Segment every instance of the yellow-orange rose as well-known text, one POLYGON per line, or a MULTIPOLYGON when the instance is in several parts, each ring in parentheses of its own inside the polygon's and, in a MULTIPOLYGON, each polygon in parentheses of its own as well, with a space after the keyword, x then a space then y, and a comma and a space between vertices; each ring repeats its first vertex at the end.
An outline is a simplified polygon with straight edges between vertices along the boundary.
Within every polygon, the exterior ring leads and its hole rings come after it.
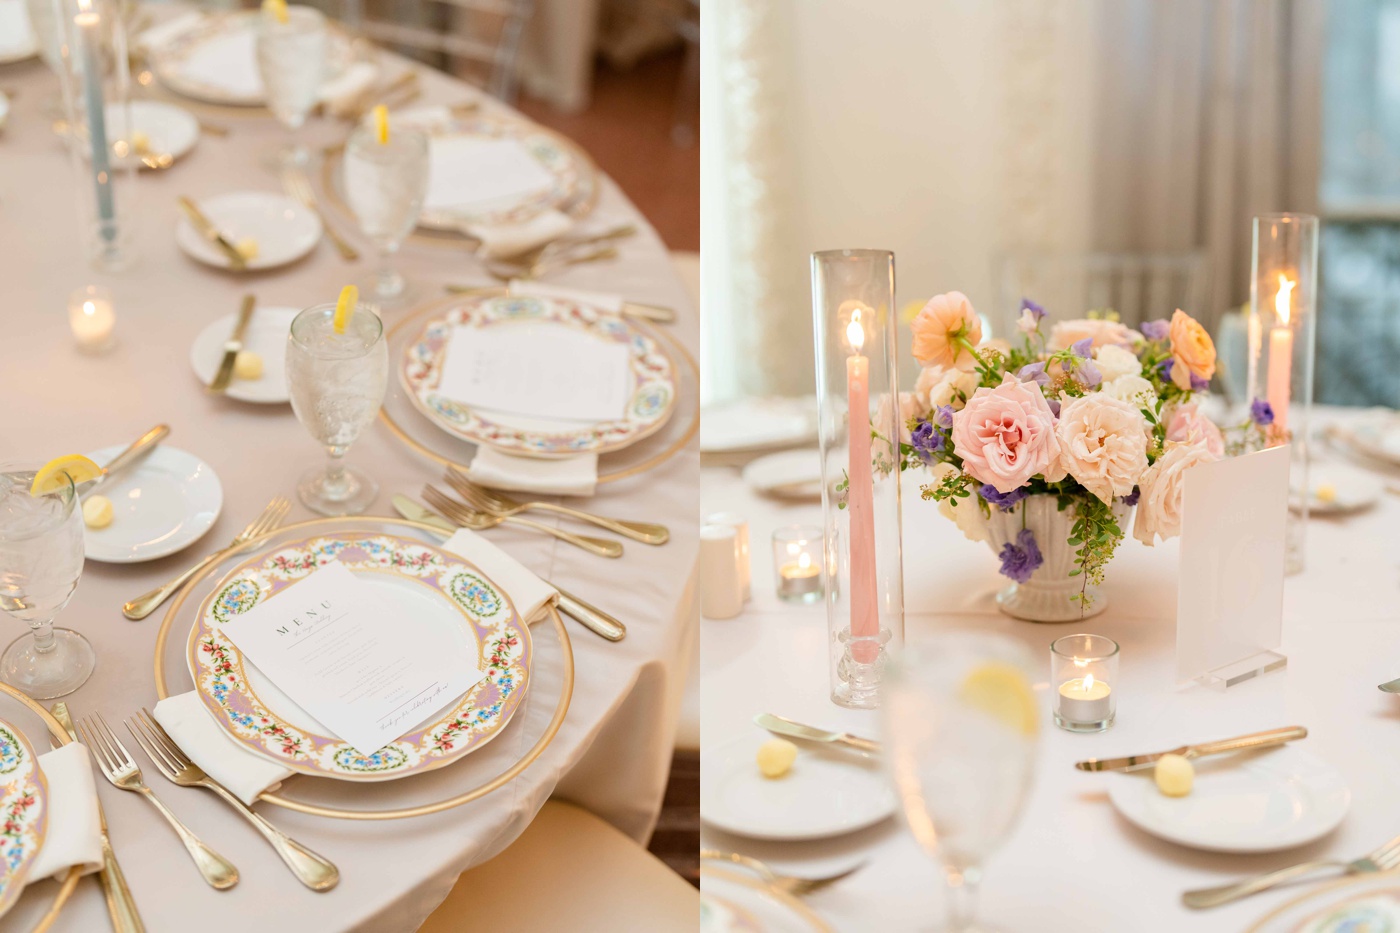
POLYGON ((931 298, 910 324, 913 337, 912 355, 924 366, 938 366, 968 370, 975 368, 975 360, 963 342, 974 347, 981 342, 982 332, 981 323, 968 298, 960 292, 954 291, 931 298))
POLYGON ((1182 390, 1192 389, 1193 378, 1207 382, 1213 377, 1216 366, 1216 351, 1209 333, 1194 319, 1178 308, 1171 318, 1169 332, 1173 363, 1171 379, 1182 390))

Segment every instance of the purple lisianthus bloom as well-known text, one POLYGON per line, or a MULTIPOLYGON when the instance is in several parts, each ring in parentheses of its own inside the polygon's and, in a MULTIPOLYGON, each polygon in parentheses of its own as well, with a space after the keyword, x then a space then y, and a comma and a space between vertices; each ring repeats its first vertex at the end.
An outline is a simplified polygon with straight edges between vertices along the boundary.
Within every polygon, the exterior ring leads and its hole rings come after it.
POLYGON ((1155 320, 1142 323, 1139 329, 1144 336, 1153 341, 1164 340, 1168 338, 1170 331, 1170 323, 1166 320, 1155 320))
POLYGON ((1047 313, 1043 306, 1027 298, 1022 297, 1020 308, 1021 312, 1029 311, 1037 322, 1043 319, 1047 313))
POLYGON ((1125 505, 1130 507, 1137 505, 1140 495, 1140 490, 1138 487, 1134 487, 1133 491, 1127 496, 1120 497, 1120 501, 1125 505))
POLYGON ((1056 419, 1060 418, 1061 406, 1060 400, 1047 398, 1047 404, 1056 419))
POLYGON ((1075 377, 1085 388, 1094 388, 1102 383, 1102 373, 1094 362, 1086 359, 1077 366, 1075 372, 1075 377))
POLYGON ((1000 552, 1001 567, 1000 572, 1020 584, 1028 582, 1035 570, 1039 568, 1043 562, 1043 557, 1037 545, 1033 534, 1030 529, 1022 529, 1017 536, 1016 541, 1006 543, 1000 552))
POLYGON ((1019 502, 1028 496, 1028 492, 1023 488, 1018 488, 1009 493, 1002 493, 990 484, 983 484, 978 491, 984 500, 1003 511, 1009 511, 1019 502))
POLYGON ((954 411, 951 405, 946 405, 935 408, 931 419, 933 423, 939 427, 946 429, 951 429, 953 425, 953 421, 954 411))
POLYGON ((1093 344, 1093 337, 1087 337, 1083 339, 1075 342, 1068 348, 1074 356, 1087 359, 1091 356, 1093 344))
POLYGON ((1252 401, 1250 408, 1250 417, 1252 422, 1261 427, 1269 426, 1275 421, 1275 415, 1271 405, 1266 399, 1256 398, 1252 401))
POLYGON ((930 459, 933 454, 940 453, 946 448, 947 436, 943 431, 937 429, 931 421, 921 421, 911 433, 911 446, 926 460, 930 459))
POLYGON ((1046 370, 1046 365, 1044 361, 1024 365, 1017 373, 1017 379, 1022 382, 1034 381, 1043 388, 1048 385, 1051 380, 1046 370))
POLYGON ((1159 363, 1156 367, 1161 378, 1165 382, 1170 381, 1175 360, 1173 359, 1167 359, 1159 363))
POLYGON ((1192 391, 1206 391, 1209 386, 1209 380, 1200 377, 1192 373, 1190 379, 1192 391))

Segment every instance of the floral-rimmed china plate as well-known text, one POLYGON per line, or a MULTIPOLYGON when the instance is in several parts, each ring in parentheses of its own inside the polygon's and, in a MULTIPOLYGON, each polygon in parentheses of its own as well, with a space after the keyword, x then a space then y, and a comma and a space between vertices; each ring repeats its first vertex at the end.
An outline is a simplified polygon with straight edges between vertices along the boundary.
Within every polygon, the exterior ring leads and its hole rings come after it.
POLYGON ((587 453, 603 453, 624 448, 659 430, 673 413, 677 393, 675 365, 657 341, 630 326, 625 320, 580 303, 561 299, 505 296, 489 297, 466 297, 427 323, 419 335, 408 344, 400 365, 400 379, 413 405, 440 428, 464 440, 493 447, 506 453, 539 458, 558 458, 587 453), (623 344, 629 349, 630 390, 625 414, 621 419, 594 423, 536 418, 477 410, 437 393, 450 338, 456 327, 479 328, 524 324, 539 328, 560 327, 575 330, 603 342, 623 344))
POLYGON ((48 826, 47 783, 33 750, 19 729, 0 719, 0 916, 4 915, 13 905, 23 890, 31 867, 43 844, 48 826))
POLYGON ((1311 889, 1274 908, 1248 928, 1248 933, 1400 933, 1400 872, 1390 871, 1348 877, 1311 889))
POLYGON ((187 660, 200 698, 221 727, 240 745, 295 772, 352 781, 390 780, 442 767, 485 745, 504 729, 527 692, 532 646, 527 626, 503 590, 470 562, 431 545, 384 533, 366 531, 313 536, 249 557, 231 570, 202 603, 187 643, 187 660), (438 622, 447 638, 464 645, 487 676, 443 712, 368 756, 337 737, 285 696, 255 667, 247 663, 221 629, 224 624, 332 561, 339 561, 367 583, 393 589, 394 598, 438 622))

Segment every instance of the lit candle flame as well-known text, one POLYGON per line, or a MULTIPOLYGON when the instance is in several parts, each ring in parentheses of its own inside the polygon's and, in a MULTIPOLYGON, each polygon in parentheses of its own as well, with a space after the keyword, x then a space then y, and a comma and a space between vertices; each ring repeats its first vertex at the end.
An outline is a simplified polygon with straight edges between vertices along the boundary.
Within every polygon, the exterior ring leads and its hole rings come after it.
POLYGON ((805 570, 811 567, 811 559, 810 555, 804 552, 798 557, 798 565, 800 569, 805 570))
POLYGON ((1290 319, 1291 301, 1291 294, 1296 285, 1294 281, 1289 280, 1285 275, 1279 273, 1279 288, 1275 300, 1275 310, 1279 320, 1284 325, 1288 325, 1290 319))
POLYGON ((1092 673, 1090 673, 1082 680, 1081 690, 1086 693, 1090 691, 1095 683, 1095 679, 1092 673))
POLYGON ((796 556, 800 549, 800 545, 795 542, 789 542, 786 546, 788 554, 791 556, 796 556))
POLYGON ((862 350, 864 341, 864 332, 860 320, 862 311, 858 308, 852 311, 851 320, 847 328, 847 338, 854 350, 858 353, 862 350))
POLYGON ((92 301, 84 301, 82 306, 83 312, 86 316, 93 316, 95 313, 95 307, 92 301))

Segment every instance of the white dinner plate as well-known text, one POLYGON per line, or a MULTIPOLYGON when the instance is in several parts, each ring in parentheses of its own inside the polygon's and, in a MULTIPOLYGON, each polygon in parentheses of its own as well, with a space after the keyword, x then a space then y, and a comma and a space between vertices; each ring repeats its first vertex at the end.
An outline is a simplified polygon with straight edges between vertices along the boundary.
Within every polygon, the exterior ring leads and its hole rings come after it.
POLYGON ((703 863, 701 871, 700 933, 829 933, 831 928, 815 913, 798 899, 776 889, 732 866, 703 863))
POLYGON ((742 472, 743 479, 753 491, 781 499, 806 500, 821 499, 821 462, 819 450, 804 449, 776 453, 757 458, 745 466, 742 472))
POLYGON ((700 435, 701 451, 707 453, 723 453, 784 448, 814 442, 817 437, 817 414, 815 397, 799 398, 755 398, 708 407, 703 411, 700 435))
MULTIPOLYGON (((302 258, 314 250, 322 234, 322 225, 316 214, 288 197, 270 192, 234 192, 201 200, 196 203, 203 214, 233 243, 250 237, 258 242, 258 254, 246 264, 249 271, 269 269, 288 264, 302 258)), ((229 259, 218 246, 202 237, 182 214, 176 229, 177 244, 185 253, 198 261, 217 268, 231 269, 229 259)))
MULTIPOLYGON (((200 133, 198 121, 191 113, 175 105, 159 101, 133 100, 129 103, 132 124, 136 132, 143 133, 149 140, 149 152, 154 155, 169 154, 176 160, 189 153, 199 139, 200 133)), ((128 137, 121 108, 116 105, 108 105, 108 134, 110 140, 122 140, 128 137)), ((145 167, 137 154, 115 160, 120 164, 130 163, 145 167)))
POLYGON ((1332 425, 1325 429, 1327 437, 1348 451, 1365 459, 1374 460, 1394 466, 1400 466, 1400 417, 1393 411, 1378 408, 1347 424, 1332 425))
MULTIPOLYGON (((108 527, 98 530, 85 528, 85 555, 90 559, 103 562, 126 563, 145 561, 172 554, 194 543, 210 529, 220 514, 223 499, 221 483, 211 467, 193 455, 163 444, 134 466, 122 471, 93 492, 111 500, 115 518, 108 527)), ((103 466, 125 449, 125 444, 89 452, 86 456, 103 466)))
POLYGON ((894 815, 897 803, 878 762, 853 752, 798 743, 798 756, 790 771, 780 779, 766 778, 759 770, 755 759, 759 747, 773 736, 758 730, 701 752, 701 817, 706 823, 731 833, 753 838, 780 840, 802 840, 832 837, 868 827, 894 815))
MULTIPOLYGON (((1380 477, 1366 471, 1336 463, 1313 463, 1309 473, 1309 483, 1311 490, 1308 506, 1311 515, 1342 515, 1361 511, 1372 507, 1378 503, 1383 493, 1384 484, 1380 477), (1318 489, 1325 485, 1330 485, 1335 494, 1329 501, 1318 497, 1318 489)), ((1296 509, 1298 505, 1297 490, 1293 490, 1291 505, 1296 509)))
POLYGON ((1147 833, 1191 848, 1232 853, 1268 852, 1296 847, 1321 838, 1339 825, 1349 809, 1351 794, 1341 774, 1328 763, 1290 744, 1265 750, 1210 757, 1195 761, 1196 775, 1192 793, 1180 798, 1165 797, 1155 786, 1152 769, 1110 776, 1109 797, 1120 814, 1147 833))
POLYGON ((37 38, 30 23, 24 0, 0 0, 0 64, 4 64, 22 61, 36 55, 38 51, 37 38))
MULTIPOLYGON (((263 376, 256 380, 233 379, 224 393, 228 396, 241 401, 266 404, 286 403, 290 400, 284 371, 287 339, 292 321, 299 312, 297 308, 257 306, 243 339, 244 350, 260 354, 263 364, 263 376)), ((205 387, 212 382, 222 361, 224 344, 231 336, 238 316, 236 311, 218 319, 202 330, 191 347, 190 362, 196 376, 205 387)))

